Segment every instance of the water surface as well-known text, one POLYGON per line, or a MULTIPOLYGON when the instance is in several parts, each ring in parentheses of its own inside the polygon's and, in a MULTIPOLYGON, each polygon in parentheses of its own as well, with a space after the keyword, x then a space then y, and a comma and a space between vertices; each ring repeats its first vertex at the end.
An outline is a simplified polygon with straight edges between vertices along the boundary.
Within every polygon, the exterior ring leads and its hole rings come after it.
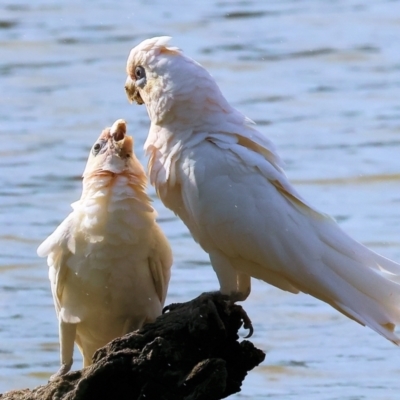
MULTIPOLYGON (((89 149, 101 130, 118 118, 125 118, 136 142, 136 154, 146 164, 142 148, 149 127, 145 107, 129 106, 124 93, 125 61, 131 47, 147 37, 166 34, 174 37, 174 43, 209 69, 232 104, 258 123, 260 130, 275 142, 285 162, 288 175, 302 194, 320 209, 332 214, 347 232, 366 245, 388 257, 400 261, 400 1, 361 2, 352 0, 322 1, 204 1, 187 4, 178 0, 70 2, 4 0, 0 6, 0 260, 0 392, 43 384, 58 367, 58 334, 45 261, 36 257, 36 247, 70 212, 70 204, 79 198, 81 186, 80 178, 89 149)), ((254 343, 268 352, 265 362, 247 377, 241 393, 231 397, 255 399, 359 400, 364 399, 397 400, 400 392, 400 350, 371 331, 350 321, 328 306, 305 295, 291 295, 254 280, 252 293, 245 306, 255 325, 254 343)), ((217 289, 217 281, 205 253, 194 243, 183 224, 156 199, 154 190, 150 189, 160 222, 173 247, 175 262, 167 302, 189 300, 204 291, 217 289)), ((80 368, 80 354, 76 353, 74 368, 80 368)))

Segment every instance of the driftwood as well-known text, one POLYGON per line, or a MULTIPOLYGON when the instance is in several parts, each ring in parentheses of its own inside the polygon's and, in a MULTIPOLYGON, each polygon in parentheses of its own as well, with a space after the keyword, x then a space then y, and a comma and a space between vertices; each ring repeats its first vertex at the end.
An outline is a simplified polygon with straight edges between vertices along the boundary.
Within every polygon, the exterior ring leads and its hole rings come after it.
POLYGON ((8 392, 0 396, 0 400, 126 400, 213 400, 221 399, 240 391, 241 384, 248 372, 264 360, 265 354, 246 339, 238 343, 238 331, 241 326, 252 327, 244 310, 238 305, 225 301, 220 295, 207 293, 187 303, 175 304, 167 307, 168 312, 159 317, 154 323, 148 324, 139 330, 116 339, 97 351, 93 358, 93 365, 82 370, 71 372, 45 385, 32 390, 28 389, 8 392))

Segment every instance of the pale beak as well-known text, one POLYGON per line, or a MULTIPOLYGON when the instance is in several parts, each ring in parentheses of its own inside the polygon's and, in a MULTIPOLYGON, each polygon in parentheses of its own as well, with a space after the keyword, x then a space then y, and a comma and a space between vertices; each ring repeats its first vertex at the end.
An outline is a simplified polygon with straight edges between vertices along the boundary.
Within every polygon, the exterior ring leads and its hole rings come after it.
POLYGON ((122 119, 118 119, 120 120, 115 121, 111 128, 110 129, 110 134, 116 142, 123 140, 125 138, 126 132, 126 122, 122 119))
POLYGON ((134 81, 128 76, 125 83, 125 89, 129 102, 131 103, 134 101, 138 104, 140 105, 144 103, 136 86, 134 81))
POLYGON ((125 88, 126 94, 130 103, 132 103, 134 99, 135 88, 135 84, 132 79, 128 76, 125 83, 125 88))

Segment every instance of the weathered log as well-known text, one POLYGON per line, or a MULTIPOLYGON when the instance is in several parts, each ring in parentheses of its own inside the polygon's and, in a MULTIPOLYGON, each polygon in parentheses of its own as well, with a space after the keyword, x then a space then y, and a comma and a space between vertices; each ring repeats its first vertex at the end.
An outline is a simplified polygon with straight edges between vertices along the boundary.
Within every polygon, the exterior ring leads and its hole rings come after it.
POLYGON ((225 301, 221 295, 214 293, 206 293, 191 301, 166 307, 169 311, 158 318, 154 323, 148 324, 139 330, 116 339, 97 351, 93 358, 93 365, 82 370, 71 372, 43 386, 30 390, 11 391, 0 396, 0 400, 129 400, 213 400, 221 399, 240 391, 241 385, 248 372, 264 360, 265 354, 246 339, 238 343, 238 330, 243 324, 249 326, 249 320, 241 306, 225 301))

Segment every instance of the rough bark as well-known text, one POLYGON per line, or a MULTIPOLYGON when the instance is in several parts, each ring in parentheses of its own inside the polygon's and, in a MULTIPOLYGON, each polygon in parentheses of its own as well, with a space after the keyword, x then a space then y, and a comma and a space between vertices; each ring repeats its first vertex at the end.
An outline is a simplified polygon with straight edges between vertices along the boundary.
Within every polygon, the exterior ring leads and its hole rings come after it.
POLYGON ((114 340, 96 352, 93 358, 93 365, 84 369, 69 373, 44 386, 40 386, 32 390, 21 390, 8 392, 0 396, 0 400, 122 400, 213 400, 221 399, 240 391, 241 385, 248 372, 264 360, 265 354, 246 339, 238 343, 238 331, 241 326, 249 323, 247 316, 240 306, 226 301, 218 294, 206 293, 187 303, 175 304, 168 307, 169 311, 158 318, 154 323, 148 324, 141 329, 114 340))

